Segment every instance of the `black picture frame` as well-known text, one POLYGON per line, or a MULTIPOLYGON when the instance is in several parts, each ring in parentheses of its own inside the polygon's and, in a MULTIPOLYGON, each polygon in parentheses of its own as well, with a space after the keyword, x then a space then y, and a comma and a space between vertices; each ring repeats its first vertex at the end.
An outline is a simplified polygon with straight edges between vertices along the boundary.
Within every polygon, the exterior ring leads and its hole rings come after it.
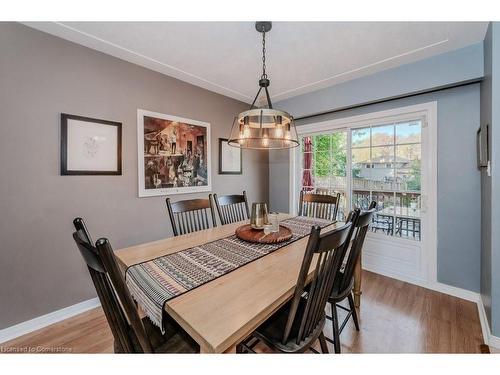
POLYGON ((60 159, 60 171, 61 175, 122 175, 122 123, 118 122, 99 119, 69 114, 65 113, 61 113, 61 136, 60 159), (117 127, 117 165, 115 170, 104 171, 102 170, 74 170, 68 169, 68 120, 75 120, 99 124, 115 126, 117 127))
MULTIPOLYGON (((225 138, 219 138, 219 164, 218 173, 221 175, 241 175, 242 173, 242 151, 241 147, 239 150, 240 154, 240 164, 239 171, 224 171, 222 168, 222 159, 223 157, 222 146, 224 142, 227 143, 229 139, 225 138)), ((233 146, 228 146, 231 147, 233 146)))

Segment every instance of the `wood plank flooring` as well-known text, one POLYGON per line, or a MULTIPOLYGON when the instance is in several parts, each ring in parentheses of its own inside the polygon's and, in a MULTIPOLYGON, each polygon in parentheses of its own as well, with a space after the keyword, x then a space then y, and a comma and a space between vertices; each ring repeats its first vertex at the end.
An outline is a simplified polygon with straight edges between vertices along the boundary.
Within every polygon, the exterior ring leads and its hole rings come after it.
MULTIPOLYGON (((476 303, 463 300, 363 270, 363 292, 360 313, 360 332, 356 331, 351 319, 341 335, 342 353, 480 353, 483 340, 476 303)), ((60 352, 83 353, 113 353, 113 339, 102 310, 98 308, 0 345, 0 352, 60 352)), ((326 322, 325 333, 326 337, 332 337, 330 322, 326 322)), ((256 349, 262 352, 269 351, 264 345, 259 345, 256 349)), ((339 310, 340 320, 345 315, 339 310)), ((330 352, 333 352, 333 347, 328 343, 330 352)))

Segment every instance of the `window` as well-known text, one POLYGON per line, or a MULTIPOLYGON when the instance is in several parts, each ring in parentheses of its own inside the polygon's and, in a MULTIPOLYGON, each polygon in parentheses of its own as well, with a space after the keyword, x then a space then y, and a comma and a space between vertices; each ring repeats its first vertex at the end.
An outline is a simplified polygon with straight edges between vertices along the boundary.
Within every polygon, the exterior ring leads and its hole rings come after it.
POLYGON ((367 209, 372 200, 377 202, 377 213, 370 228, 374 232, 420 241, 421 233, 420 209, 421 205, 421 134, 422 120, 416 120, 365 126, 322 134, 307 135, 302 137, 301 189, 307 191, 325 192, 331 194, 341 193, 343 199, 339 207, 340 219, 344 219, 347 213, 346 207, 367 209))
POLYGON ((301 178, 301 190, 334 195, 340 192, 341 196, 341 201, 339 205, 339 220, 344 219, 345 213, 347 189, 347 131, 342 131, 326 134, 320 134, 302 137, 302 167, 300 172, 301 178))

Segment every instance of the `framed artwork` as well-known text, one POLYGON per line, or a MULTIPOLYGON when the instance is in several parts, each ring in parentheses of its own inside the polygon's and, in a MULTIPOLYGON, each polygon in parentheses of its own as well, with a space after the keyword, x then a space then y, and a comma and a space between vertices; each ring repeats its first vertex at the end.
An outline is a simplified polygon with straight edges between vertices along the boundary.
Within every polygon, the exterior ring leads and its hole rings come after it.
POLYGON ((228 144, 228 139, 219 138, 219 174, 225 174, 242 175, 242 148, 233 147, 228 144))
POLYGON ((122 175, 122 160, 121 156, 122 140, 122 123, 73 115, 61 113, 61 158, 60 163, 61 175, 122 175))
POLYGON ((144 197, 162 195, 191 193, 211 191, 211 158, 210 135, 210 123, 138 109, 137 113, 138 121, 138 169, 139 197, 144 197))

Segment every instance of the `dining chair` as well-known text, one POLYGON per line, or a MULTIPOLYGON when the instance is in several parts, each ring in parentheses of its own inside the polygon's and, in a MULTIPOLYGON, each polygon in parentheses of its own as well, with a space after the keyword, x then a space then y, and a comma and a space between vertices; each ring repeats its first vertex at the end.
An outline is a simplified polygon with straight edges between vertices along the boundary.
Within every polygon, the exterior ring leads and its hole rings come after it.
POLYGON ((208 199, 194 199, 175 202, 171 202, 170 198, 166 198, 166 203, 174 236, 176 236, 211 228, 217 226, 216 221, 215 214, 212 202, 212 194, 209 194, 208 199))
POLYGON ((236 222, 245 220, 250 218, 248 203, 246 193, 244 190, 242 195, 230 195, 220 196, 220 197, 216 194, 214 194, 214 199, 219 217, 222 225, 224 225, 236 222))
POLYGON ((250 336, 237 346, 237 353, 255 353, 253 349, 258 342, 262 341, 273 350, 286 353, 293 353, 304 352, 308 350, 315 351, 312 346, 318 339, 323 353, 329 353, 323 331, 325 323, 325 310, 329 294, 336 274, 340 269, 342 262, 341 249, 349 238, 351 223, 347 223, 341 227, 322 234, 319 226, 312 227, 297 281, 292 300, 286 304, 275 313, 264 323, 255 330, 250 336), (308 284, 310 269, 315 269, 308 284))
POLYGON ((76 218, 73 222, 76 231, 72 234, 80 252, 86 263, 100 302, 114 338, 114 353, 192 353, 199 352, 199 347, 193 339, 171 318, 166 316, 164 320, 164 333, 146 317, 141 319, 134 301, 131 296, 117 262, 110 244, 108 240, 104 238, 99 239, 94 246, 84 222, 81 218, 76 218))
POLYGON ((340 271, 336 276, 328 299, 331 309, 332 316, 327 316, 327 319, 332 321, 333 340, 326 338, 327 341, 333 343, 334 347, 335 353, 341 353, 340 340, 340 334, 351 317, 352 317, 357 331, 359 331, 359 323, 353 297, 354 277, 354 273, 357 262, 360 258, 364 242, 368 228, 372 221, 373 216, 376 211, 376 202, 372 201, 367 211, 361 211, 357 209, 349 214, 347 221, 352 223, 353 232, 351 244, 346 243, 343 250, 343 265, 340 271), (337 307, 347 312, 347 316, 339 326, 337 307), (348 299, 349 309, 339 304, 347 298, 348 299))
POLYGON ((326 188, 316 188, 314 192, 317 194, 326 195, 330 195, 331 191, 330 189, 326 188))
POLYGON ((308 193, 300 192, 299 207, 299 216, 305 216, 325 219, 334 221, 337 217, 338 208, 341 194, 337 193, 335 196, 326 194, 308 193))

